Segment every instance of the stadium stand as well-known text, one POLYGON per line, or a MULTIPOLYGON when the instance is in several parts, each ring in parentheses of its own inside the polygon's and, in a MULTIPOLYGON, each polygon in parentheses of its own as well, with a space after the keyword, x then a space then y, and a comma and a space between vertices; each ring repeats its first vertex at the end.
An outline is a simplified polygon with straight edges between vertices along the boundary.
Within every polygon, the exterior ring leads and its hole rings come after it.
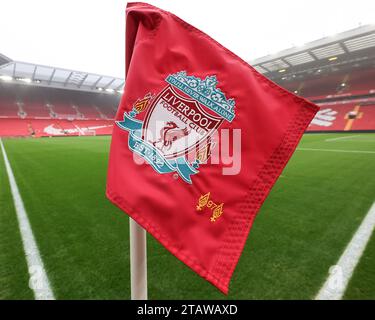
POLYGON ((2 116, 22 117, 18 113, 22 110, 24 118, 51 118, 68 119, 72 118, 87 119, 113 119, 115 115, 114 111, 119 101, 118 95, 115 99, 107 94, 105 98, 98 99, 99 93, 90 93, 78 91, 57 89, 53 88, 35 87, 28 85, 24 85, 5 83, 0 83, 0 99, 1 107, 0 111, 2 116), (100 103, 102 109, 107 115, 101 114, 98 110, 96 103, 100 103))
POLYGON ((51 136, 69 136, 92 135, 108 135, 112 133, 113 121, 111 120, 72 120, 74 121, 66 120, 42 119, 31 119, 1 118, 0 121, 0 136, 4 137, 9 136, 15 137, 20 136, 32 136, 36 137, 51 136))
POLYGON ((311 131, 322 131, 322 127, 326 131, 372 131, 375 127, 375 98, 371 99, 364 99, 348 100, 324 102, 325 103, 317 103, 320 107, 319 115, 313 120, 308 130, 311 131))
MULTIPOLYGON (((255 69, 288 90, 317 103, 321 108, 309 127, 309 132, 334 131, 375 131, 375 26, 364 26, 312 42, 305 45, 284 50, 276 54, 263 57, 250 62, 255 69)), ((0 136, 31 136, 35 137, 50 136, 104 134, 111 134, 113 122, 124 83, 123 79, 46 66, 14 61, 0 54, 0 136)))
POLYGON ((106 135, 111 134, 115 111, 119 102, 119 96, 100 93, 95 93, 44 87, 36 87, 25 84, 4 83, 0 81, 0 136, 31 136, 36 137, 51 136, 96 135, 106 135))
POLYGON ((303 81, 297 81, 283 84, 283 86, 290 91, 295 92, 309 99, 314 100, 336 97, 346 97, 351 96, 366 95, 375 93, 375 68, 369 70, 365 69, 349 71, 345 73, 319 77, 319 78, 304 79, 303 81))
POLYGON ((113 122, 124 83, 123 79, 65 69, 14 61, 0 53, 0 136, 12 136, 19 137, 28 136, 37 137, 52 136, 107 135, 112 134, 113 122))
POLYGON ((258 71, 286 89, 310 100, 322 107, 309 127, 307 131, 311 132, 334 131, 375 131, 375 26, 363 26, 339 34, 314 41, 301 46, 284 50, 276 54, 263 57, 250 62, 258 71))
POLYGON ((308 131, 371 131, 375 130, 375 68, 369 70, 365 69, 354 70, 346 72, 319 78, 305 79, 300 82, 294 81, 286 84, 285 88, 309 99, 317 103, 322 109, 309 127, 308 131))

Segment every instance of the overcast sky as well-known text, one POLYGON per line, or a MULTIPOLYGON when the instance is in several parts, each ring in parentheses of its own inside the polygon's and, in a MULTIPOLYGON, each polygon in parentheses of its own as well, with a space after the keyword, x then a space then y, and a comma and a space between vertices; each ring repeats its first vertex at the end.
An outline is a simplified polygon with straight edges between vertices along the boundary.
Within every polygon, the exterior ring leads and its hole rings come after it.
MULTIPOLYGON (((124 77, 124 33, 126 1, 118 0, 1 0, 0 37, 0 52, 12 59, 120 77, 124 77)), ((149 0, 150 3, 172 12, 202 30, 247 61, 288 48, 366 24, 375 24, 375 0, 316 0, 312 1, 292 0, 228 0, 224 1, 202 0, 149 0)))

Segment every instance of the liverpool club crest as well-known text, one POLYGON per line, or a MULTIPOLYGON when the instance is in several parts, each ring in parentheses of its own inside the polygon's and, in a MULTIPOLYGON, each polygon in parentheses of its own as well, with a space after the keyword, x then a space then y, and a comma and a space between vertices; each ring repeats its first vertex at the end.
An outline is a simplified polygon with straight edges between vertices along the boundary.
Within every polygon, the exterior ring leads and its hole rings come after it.
POLYGON ((165 173, 176 172, 187 183, 192 183, 191 176, 198 173, 199 164, 206 162, 214 145, 211 137, 224 121, 232 122, 235 116, 235 99, 226 99, 225 95, 216 85, 218 84, 216 76, 208 76, 203 80, 194 76, 188 76, 185 71, 170 75, 165 79, 167 86, 155 96, 149 93, 143 98, 136 101, 131 112, 124 112, 124 121, 116 121, 117 126, 129 132, 129 149, 141 156, 159 173, 165 173), (144 111, 147 112, 143 122, 137 119, 137 115, 144 111))

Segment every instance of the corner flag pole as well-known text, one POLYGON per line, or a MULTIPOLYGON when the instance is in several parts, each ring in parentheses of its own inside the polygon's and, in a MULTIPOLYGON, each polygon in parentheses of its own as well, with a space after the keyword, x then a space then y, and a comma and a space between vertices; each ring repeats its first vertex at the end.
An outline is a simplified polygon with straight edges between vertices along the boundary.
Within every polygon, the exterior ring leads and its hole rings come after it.
MULTIPOLYGON (((131 289, 131 300, 148 300, 147 289, 147 262, 146 231, 138 224, 131 218, 129 218, 130 240, 130 267, 131 289)), ((127 69, 125 65, 125 78, 126 80, 127 69)), ((125 57, 126 55, 126 45, 125 47, 125 57)), ((125 26, 126 24, 126 15, 125 17, 125 26)), ((126 27, 125 29, 125 35, 126 33, 126 27)))
POLYGON ((147 261, 146 238, 146 231, 131 218, 129 218, 130 228, 130 260, 131 266, 130 270, 131 274, 131 300, 147 300, 147 261))

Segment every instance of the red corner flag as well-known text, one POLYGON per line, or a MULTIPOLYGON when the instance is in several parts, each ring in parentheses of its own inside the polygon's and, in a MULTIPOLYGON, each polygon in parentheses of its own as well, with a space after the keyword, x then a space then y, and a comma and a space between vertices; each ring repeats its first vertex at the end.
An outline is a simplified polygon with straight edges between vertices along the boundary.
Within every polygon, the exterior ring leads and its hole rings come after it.
POLYGON ((256 214, 294 151, 304 131, 318 110, 317 106, 283 89, 260 74, 244 61, 204 33, 170 13, 145 3, 129 3, 127 9, 126 42, 126 86, 117 114, 111 144, 106 195, 111 201, 129 215, 167 248, 175 256, 226 294, 230 280, 243 248, 256 214))

